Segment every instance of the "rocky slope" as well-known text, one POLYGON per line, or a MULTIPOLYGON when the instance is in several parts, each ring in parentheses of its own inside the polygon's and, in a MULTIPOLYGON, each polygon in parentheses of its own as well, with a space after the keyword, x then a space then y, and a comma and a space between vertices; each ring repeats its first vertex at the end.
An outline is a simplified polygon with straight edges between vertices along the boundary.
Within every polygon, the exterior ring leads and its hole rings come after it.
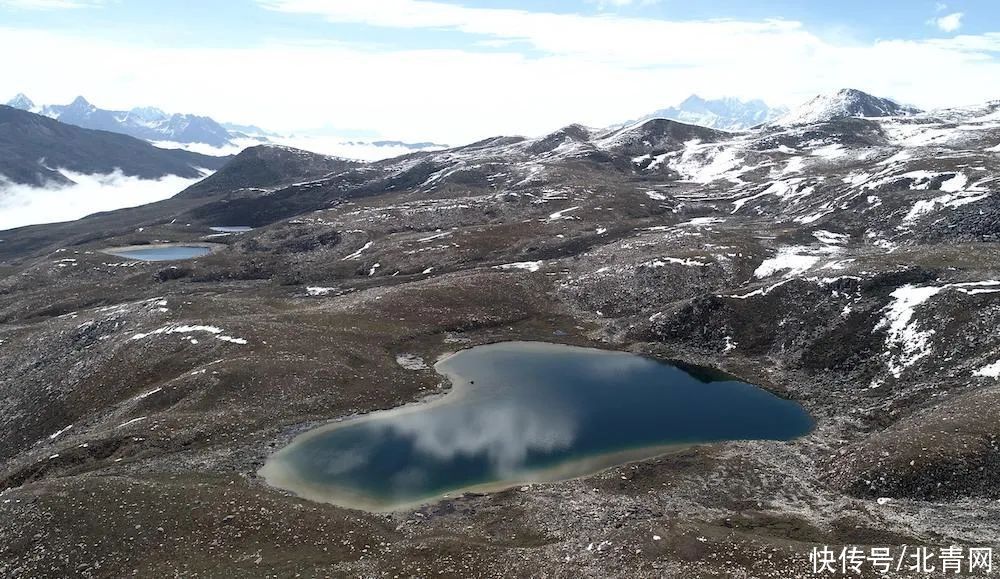
POLYGON ((499 137, 455 149, 351 166, 292 151, 258 150, 173 201, 62 226, 5 233, 0 257, 0 523, 0 575, 235 575, 804 577, 812 575, 808 552, 815 546, 1000 546, 998 423, 1000 287, 996 191, 1000 182, 1000 119, 996 103, 971 108, 866 118, 837 113, 807 124, 774 124, 735 134, 660 119, 606 132, 573 125, 541 138, 499 137), (378 515, 304 501, 265 487, 254 473, 268 454, 310 425, 414 401, 445 387, 434 371, 407 369, 395 361, 404 353, 428 359, 467 345, 515 338, 623 349, 714 366, 800 401, 818 420, 814 433, 793 442, 742 442, 698 446, 576 480, 453 497, 412 511, 378 515), (103 247, 164 241, 212 241, 225 246, 208 257, 172 264, 131 263, 100 253, 103 247), (250 233, 212 238, 211 225, 256 224, 250 233))

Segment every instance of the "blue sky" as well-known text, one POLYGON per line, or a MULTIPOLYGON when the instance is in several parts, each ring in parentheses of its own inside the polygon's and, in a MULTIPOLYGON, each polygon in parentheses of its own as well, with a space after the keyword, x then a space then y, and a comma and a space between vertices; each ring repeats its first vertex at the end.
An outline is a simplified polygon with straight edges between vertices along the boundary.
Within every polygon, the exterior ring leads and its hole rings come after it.
MULTIPOLYGON (((292 36, 315 39, 386 43, 399 46, 428 48, 442 45, 474 47, 468 35, 436 32, 392 31, 376 26, 338 25, 313 17, 285 14, 268 9, 251 0, 170 0, 125 0, 102 2, 63 0, 0 0, 0 23, 10 26, 79 32, 82 28, 93 34, 116 34, 139 41, 201 46, 251 46, 262 37, 285 38, 292 36)), ((603 2, 582 0, 471 0, 464 2, 441 0, 441 3, 477 8, 506 8, 563 14, 616 15, 671 20, 740 19, 747 20, 780 19, 799 21, 815 31, 856 36, 858 40, 898 38, 911 39, 949 36, 931 23, 932 19, 948 14, 963 13, 961 33, 978 34, 997 31, 1000 21, 1000 3, 990 0, 964 0, 949 2, 914 0, 873 1, 869 0, 808 1, 796 0, 662 0, 655 2, 632 1, 619 5, 613 0, 603 2)))
POLYGON ((171 0, 0 0, 0 51, 18 55, 0 77, 0 100, 21 91, 40 102, 65 102, 82 93, 98 105, 121 108, 145 104, 286 130, 326 126, 385 137, 461 141, 502 133, 537 134, 569 122, 607 124, 670 105, 691 93, 764 99, 774 104, 793 105, 819 92, 850 86, 928 107, 963 104, 1000 97, 1000 2, 989 0, 924 1, 660 0, 171 0))

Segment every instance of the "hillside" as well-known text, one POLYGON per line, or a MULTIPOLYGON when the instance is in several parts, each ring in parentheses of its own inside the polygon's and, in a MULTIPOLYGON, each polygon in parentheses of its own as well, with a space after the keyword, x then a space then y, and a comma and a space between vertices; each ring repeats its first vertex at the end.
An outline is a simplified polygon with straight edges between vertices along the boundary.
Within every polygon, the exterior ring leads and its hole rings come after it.
POLYGON ((67 183, 71 181, 60 170, 82 173, 97 173, 106 174, 118 170, 127 175, 150 179, 171 175, 195 177, 202 175, 202 169, 215 170, 227 162, 228 158, 203 155, 180 150, 159 149, 142 140, 110 132, 86 129, 67 124, 39 115, 0 105, 0 175, 15 183, 38 185, 67 183))
MULTIPOLYGON (((1000 333, 1000 119, 997 104, 926 112, 891 107, 879 97, 842 91, 844 107, 804 106, 823 113, 734 133, 660 119, 607 131, 572 125, 538 137, 499 136, 461 147, 360 164, 288 149, 254 148, 173 200, 62 224, 5 232, 0 252, 0 540, 0 574, 71 576, 80 565, 107 575, 162 575, 481 576, 795 577, 808 575, 810 550, 822 547, 1000 544, 1000 333), (309 500, 268 486, 259 468, 306 430, 409 404, 403 414, 454 391, 433 362, 468 347, 509 341, 546 342, 628 352, 700 368, 705 377, 737 378, 804 407, 816 427, 801 438, 677 444, 641 461, 624 448, 618 465, 595 473, 474 488, 385 513, 309 500), (105 249, 168 243, 207 246, 210 254, 184 261, 146 262, 111 256, 105 249), (250 231, 217 231, 218 226, 254 226, 250 231)), ((455 440, 447 423, 415 443, 440 454, 487 447, 497 461, 515 456, 536 432, 520 406, 470 420, 474 436, 455 440)))

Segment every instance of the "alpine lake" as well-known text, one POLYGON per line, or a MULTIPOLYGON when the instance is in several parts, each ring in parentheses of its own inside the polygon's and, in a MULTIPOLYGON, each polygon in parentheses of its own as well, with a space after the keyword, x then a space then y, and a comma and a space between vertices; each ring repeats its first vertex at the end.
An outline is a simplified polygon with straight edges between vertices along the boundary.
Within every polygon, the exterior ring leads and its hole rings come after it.
POLYGON ((748 440, 788 441, 811 432, 814 421, 799 404, 715 370, 663 362, 635 354, 538 342, 505 342, 466 349, 440 360, 434 368, 453 385, 446 395, 427 401, 347 419, 309 430, 269 457, 259 472, 269 484, 312 500, 372 511, 395 511, 466 491, 484 492, 529 483, 563 480, 590 474, 620 464, 655 457, 675 449, 698 444, 748 440))

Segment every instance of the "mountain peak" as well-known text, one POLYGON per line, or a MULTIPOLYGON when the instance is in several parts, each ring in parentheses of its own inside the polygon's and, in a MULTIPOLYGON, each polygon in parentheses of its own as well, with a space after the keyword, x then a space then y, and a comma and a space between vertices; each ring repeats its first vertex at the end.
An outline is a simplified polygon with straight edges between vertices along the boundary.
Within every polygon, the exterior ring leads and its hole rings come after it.
POLYGON ((6 103, 8 106, 22 110, 31 111, 36 108, 32 100, 23 93, 18 93, 15 97, 6 103))
POLYGON ((684 108, 692 106, 704 106, 706 100, 696 94, 692 94, 683 101, 677 106, 680 108, 684 108))
POLYGON ((890 99, 877 97, 863 91, 851 88, 844 88, 832 93, 818 95, 774 122, 775 125, 787 126, 825 122, 840 118, 851 117, 871 118, 912 115, 921 112, 919 109, 899 104, 890 99))
POLYGON ((640 119, 664 118, 715 129, 733 131, 743 130, 767 122, 784 114, 788 110, 772 108, 760 100, 745 101, 731 97, 716 99, 706 99, 696 94, 693 94, 676 106, 658 110, 640 119))
POLYGON ((82 96, 77 96, 68 106, 76 108, 89 108, 93 106, 87 99, 82 96))
POLYGON ((202 143, 215 147, 231 145, 233 136, 211 118, 192 115, 178 114, 171 115, 156 107, 136 107, 126 110, 114 110, 98 108, 82 96, 77 96, 70 104, 37 106, 22 95, 18 95, 9 106, 15 107, 84 128, 118 133, 153 142, 168 141, 183 143, 202 143))

